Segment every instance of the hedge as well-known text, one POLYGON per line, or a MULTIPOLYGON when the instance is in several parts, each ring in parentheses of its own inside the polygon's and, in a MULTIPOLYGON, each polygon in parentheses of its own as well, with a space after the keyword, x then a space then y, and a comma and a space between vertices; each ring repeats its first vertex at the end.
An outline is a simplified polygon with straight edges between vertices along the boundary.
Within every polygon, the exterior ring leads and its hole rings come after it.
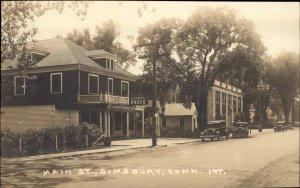
POLYGON ((71 125, 63 127, 55 128, 29 129, 23 132, 15 132, 7 128, 1 129, 0 135, 1 137, 1 156, 18 156, 27 155, 44 154, 68 150, 83 148, 92 147, 93 142, 99 138, 102 133, 99 128, 94 125, 83 124, 85 125, 76 125, 78 126, 71 125), (88 138, 88 143, 86 142, 86 138, 88 138))

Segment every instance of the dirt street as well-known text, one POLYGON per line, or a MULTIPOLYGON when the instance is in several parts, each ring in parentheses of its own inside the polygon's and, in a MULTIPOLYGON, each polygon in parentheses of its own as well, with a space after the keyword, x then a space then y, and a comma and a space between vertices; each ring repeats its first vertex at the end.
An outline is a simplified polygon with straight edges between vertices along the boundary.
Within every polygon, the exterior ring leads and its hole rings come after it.
POLYGON ((1 162, 1 187, 68 187, 72 188, 77 187, 144 187, 142 188, 151 187, 224 187, 258 187, 299 186, 299 129, 295 129, 285 132, 272 132, 254 135, 244 139, 230 139, 226 141, 206 142, 198 142, 187 144, 183 144, 173 147, 147 148, 141 149, 137 152, 130 151, 115 153, 95 154, 27 162, 10 162, 3 160, 1 162))

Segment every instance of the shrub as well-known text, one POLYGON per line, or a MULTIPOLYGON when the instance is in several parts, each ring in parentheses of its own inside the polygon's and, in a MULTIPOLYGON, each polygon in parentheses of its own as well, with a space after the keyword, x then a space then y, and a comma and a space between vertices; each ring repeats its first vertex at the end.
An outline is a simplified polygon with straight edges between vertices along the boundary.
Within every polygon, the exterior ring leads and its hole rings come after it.
POLYGON ((19 149, 19 137, 20 137, 19 133, 17 133, 10 130, 12 129, 3 128, 5 129, 1 129, 0 135, 1 139, 1 156, 7 156, 18 155, 20 154, 19 149))
POLYGON ((82 126, 78 126, 70 125, 71 126, 66 126, 63 131, 64 139, 64 143, 66 147, 71 148, 79 148, 83 146, 82 141, 83 143, 82 132, 81 134, 82 128, 82 126))
POLYGON ((21 140, 24 140, 24 148, 27 154, 31 155, 36 154, 38 154, 40 149, 43 142, 43 135, 41 130, 29 129, 24 132, 21 137, 24 138, 21 140))
POLYGON ((18 133, 6 128, 2 129, 0 133, 1 139, 1 156, 14 156, 22 154, 19 150, 19 137, 22 141, 22 149, 24 149, 24 153, 27 155, 56 152, 56 136, 57 138, 57 142, 58 150, 62 151, 66 149, 75 149, 79 148, 86 147, 86 135, 88 135, 89 141, 89 147, 99 138, 102 133, 99 128, 95 125, 84 124, 75 126, 73 125, 62 127, 51 128, 35 129, 29 129, 22 133, 18 133))
POLYGON ((176 127, 167 127, 169 128, 165 128, 161 129, 161 136, 164 137, 169 137, 173 138, 180 137, 190 138, 198 136, 196 132, 192 132, 191 130, 187 130, 176 127))

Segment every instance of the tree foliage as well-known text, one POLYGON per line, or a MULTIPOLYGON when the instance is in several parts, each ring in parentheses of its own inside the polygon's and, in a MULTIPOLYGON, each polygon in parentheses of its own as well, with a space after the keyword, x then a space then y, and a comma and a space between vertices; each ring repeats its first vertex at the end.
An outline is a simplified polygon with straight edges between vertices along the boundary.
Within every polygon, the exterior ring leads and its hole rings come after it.
POLYGON ((78 31, 80 30, 75 29, 71 32, 67 34, 67 38, 71 41, 75 43, 88 50, 98 49, 102 49, 113 54, 117 56, 117 61, 115 62, 124 68, 128 68, 130 65, 134 65, 136 62, 135 56, 133 52, 127 49, 117 40, 120 34, 119 31, 119 27, 116 23, 111 20, 107 20, 109 21, 105 22, 100 26, 96 26, 96 31, 95 35, 92 36, 88 28, 83 29, 83 31, 78 31))
POLYGON ((300 69, 299 58, 299 54, 292 52, 287 52, 283 51, 280 55, 273 59, 268 65, 268 70, 266 73, 267 77, 267 81, 270 85, 276 89, 279 96, 281 100, 282 109, 284 113, 286 122, 289 122, 289 113, 294 99, 297 95, 297 91, 299 90, 299 73, 300 69))
MULTIPOLYGON (((145 62, 143 72, 143 74, 137 82, 139 86, 143 88, 146 84, 150 88, 151 88, 153 68, 153 61, 156 61, 157 67, 156 71, 157 79, 157 94, 162 106, 163 106, 170 96, 170 90, 174 89, 180 80, 180 76, 175 69, 171 66, 169 64, 170 61, 176 61, 172 56, 174 44, 173 42, 174 36, 178 28, 181 23, 181 21, 177 19, 163 19, 153 24, 149 24, 139 30, 139 34, 137 38, 137 42, 134 47, 135 50, 139 58, 143 59, 145 62)), ((147 94, 151 93, 152 90, 146 89, 144 93, 147 94)))
MULTIPOLYGON (((55 2, 51 1, 2 1, 1 4, 1 65, 6 59, 15 60, 17 57, 20 63, 25 61, 20 59, 22 54, 26 53, 26 46, 30 39, 37 33, 38 29, 33 26, 36 18, 41 16, 45 14, 48 10, 56 10, 60 13, 63 11, 65 6, 66 6, 75 12, 77 16, 83 16, 87 14, 86 10, 89 4, 90 3, 84 2, 77 2, 73 1, 67 2, 59 1, 55 2)), ((32 62, 27 62, 26 66, 27 66, 32 62)))
MULTIPOLYGON (((156 34, 150 31, 157 31, 159 27, 157 23, 146 27, 139 33, 138 44, 156 41, 165 38, 164 34, 173 33, 169 35, 171 43, 167 49, 162 47, 159 51, 165 51, 170 55, 163 56, 167 61, 163 62, 161 66, 166 66, 167 73, 164 73, 165 76, 170 75, 174 76, 177 81, 181 82, 183 87, 181 97, 184 101, 186 106, 190 106, 191 102, 194 102, 198 112, 199 122, 202 126, 207 120, 207 97, 209 88, 213 85, 215 79, 222 77, 222 75, 236 68, 244 71, 235 71, 244 74, 242 77, 245 78, 245 70, 250 67, 254 72, 258 71, 254 68, 260 64, 265 51, 265 48, 256 32, 252 22, 240 16, 232 9, 224 7, 211 8, 209 7, 200 7, 186 21, 176 25, 175 29, 168 28, 168 23, 174 24, 168 20, 165 24, 165 32, 156 34)), ((150 48, 146 48, 142 52, 149 54, 153 53, 150 48)), ((246 75, 250 77, 251 72, 246 75)), ((145 67, 149 66, 147 63, 145 67)))

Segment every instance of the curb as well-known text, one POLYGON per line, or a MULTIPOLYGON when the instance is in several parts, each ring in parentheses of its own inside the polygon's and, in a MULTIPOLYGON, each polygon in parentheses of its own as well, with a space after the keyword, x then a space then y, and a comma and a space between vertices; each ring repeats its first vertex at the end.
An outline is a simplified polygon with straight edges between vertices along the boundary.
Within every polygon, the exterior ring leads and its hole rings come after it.
MULTIPOLYGON (((119 151, 135 149, 146 148, 157 148, 168 147, 167 143, 162 145, 158 145, 153 147, 151 146, 141 146, 122 148, 118 148, 106 151, 103 151, 103 149, 95 149, 80 151, 71 152, 61 153, 48 154, 32 156, 16 158, 2 158, 1 156, 1 160, 7 160, 8 162, 12 162, 16 161, 19 162, 23 162, 39 160, 43 160, 57 158, 69 157, 74 156, 91 154, 104 153, 118 152, 119 151)), ((194 143, 192 142, 196 142, 199 140, 192 140, 194 141, 190 141, 181 143, 172 143, 171 145, 183 144, 194 143)))

